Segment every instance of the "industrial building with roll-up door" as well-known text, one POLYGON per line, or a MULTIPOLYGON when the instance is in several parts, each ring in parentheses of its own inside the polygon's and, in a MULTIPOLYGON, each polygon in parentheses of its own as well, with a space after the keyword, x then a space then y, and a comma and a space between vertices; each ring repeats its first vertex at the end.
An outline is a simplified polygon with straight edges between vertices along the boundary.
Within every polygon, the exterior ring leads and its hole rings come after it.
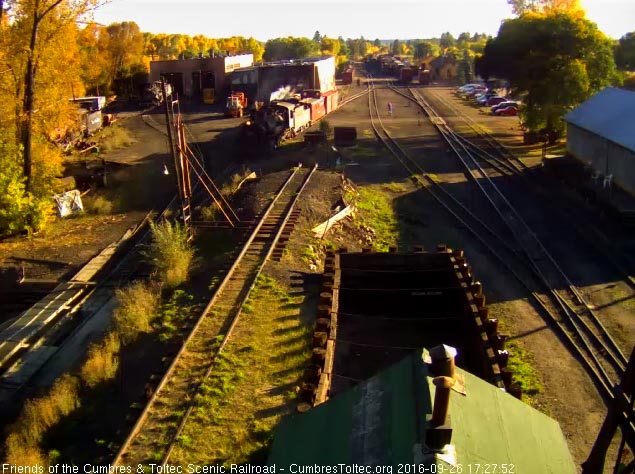
POLYGON ((594 170, 596 174, 602 177, 611 177, 612 184, 616 185, 635 197, 635 92, 609 87, 604 89, 583 103, 564 117, 567 127, 567 152, 572 156, 594 170))
POLYGON ((228 56, 202 57, 191 59, 151 61, 150 66, 150 82, 158 81, 164 78, 170 83, 177 94, 207 103, 212 103, 216 101, 223 101, 229 89, 229 81, 227 77, 233 70, 253 65, 253 53, 228 56))
POLYGON ((262 65, 235 70, 231 76, 231 86, 232 92, 244 92, 252 105, 255 102, 268 103, 272 100, 279 100, 288 98, 307 90, 315 90, 324 95, 329 92, 335 90, 335 58, 331 56, 269 62, 262 65))

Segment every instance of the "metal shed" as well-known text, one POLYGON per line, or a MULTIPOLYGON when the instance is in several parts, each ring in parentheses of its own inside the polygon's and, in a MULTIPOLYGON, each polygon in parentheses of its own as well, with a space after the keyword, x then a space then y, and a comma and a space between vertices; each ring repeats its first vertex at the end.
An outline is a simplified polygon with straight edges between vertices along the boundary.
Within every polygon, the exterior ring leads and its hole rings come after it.
POLYGON ((565 438, 557 422, 494 386, 458 368, 456 372, 464 384, 461 391, 450 390, 449 420, 443 429, 451 429, 450 443, 440 452, 430 453, 425 447, 429 436, 429 418, 433 410, 435 390, 426 360, 426 351, 418 350, 374 377, 306 412, 284 418, 276 429, 268 463, 281 472, 310 472, 294 470, 302 466, 336 466, 340 464, 369 466, 407 466, 399 472, 483 472, 550 473, 567 474, 576 472, 565 438))
POLYGON ((269 62, 262 65, 239 69, 233 72, 231 76, 231 83, 232 91, 243 92, 248 96, 250 103, 256 101, 268 103, 270 100, 287 98, 304 90, 318 90, 323 93, 335 90, 335 58, 331 56, 309 58, 269 62))
POLYGON ((609 87, 604 89, 580 105, 564 117, 567 127, 567 152, 578 160, 589 166, 601 176, 613 175, 613 182, 631 195, 635 195, 635 125, 635 92, 609 87))

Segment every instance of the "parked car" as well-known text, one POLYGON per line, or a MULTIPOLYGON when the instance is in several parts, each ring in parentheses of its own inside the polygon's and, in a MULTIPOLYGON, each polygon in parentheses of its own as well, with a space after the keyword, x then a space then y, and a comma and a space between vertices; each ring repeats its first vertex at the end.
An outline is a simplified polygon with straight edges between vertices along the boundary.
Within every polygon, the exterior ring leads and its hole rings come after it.
POLYGON ((491 113, 495 113, 497 111, 496 110, 507 107, 514 107, 518 108, 519 106, 518 102, 512 101, 505 101, 498 104, 491 106, 490 109, 491 113))
POLYGON ((485 93, 487 92, 487 88, 473 88, 469 90, 470 91, 464 93, 465 96, 469 98, 470 97, 472 97, 477 94, 485 93))
POLYGON ((492 97, 496 97, 499 95, 493 92, 483 92, 485 93, 477 94, 473 97, 477 102, 482 103, 483 103, 487 100, 492 97))
POLYGON ((480 84, 467 84, 462 86, 457 89, 457 92, 461 93, 465 93, 473 89, 477 88, 481 88, 485 87, 484 85, 480 84))
POLYGON ((495 111, 494 114, 498 116, 517 116, 518 114, 518 108, 515 106, 509 106, 507 107, 501 108, 495 111))
POLYGON ((491 97, 485 101, 484 105, 488 107, 507 101, 509 99, 502 97, 494 96, 496 97, 491 97))

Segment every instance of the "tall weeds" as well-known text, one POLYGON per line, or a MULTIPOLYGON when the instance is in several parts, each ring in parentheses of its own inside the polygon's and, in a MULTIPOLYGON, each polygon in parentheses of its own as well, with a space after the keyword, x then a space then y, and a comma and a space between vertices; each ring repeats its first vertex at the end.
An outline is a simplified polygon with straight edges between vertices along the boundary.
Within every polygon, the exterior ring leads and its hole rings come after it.
POLYGON ((116 298, 119 306, 114 310, 113 318, 115 329, 124 344, 134 341, 140 333, 146 333, 152 331, 151 323, 157 313, 159 302, 159 296, 152 291, 147 285, 141 282, 136 282, 131 285, 122 289, 116 290, 116 298))
POLYGON ((47 395, 40 398, 27 401, 18 420, 10 427, 8 436, 5 442, 6 463, 18 465, 48 464, 48 460, 40 448, 40 444, 46 432, 63 418, 79 407, 79 382, 77 378, 69 375, 64 375, 55 383, 47 395))
POLYGON ((156 268, 159 278, 166 286, 171 287, 177 286, 186 281, 194 256, 194 250, 189 246, 186 229, 177 223, 173 224, 169 222, 165 221, 158 224, 151 224, 153 239, 148 254, 156 268))
POLYGON ((118 355, 120 347, 120 337, 115 333, 110 331, 101 342, 91 346, 88 352, 88 356, 80 371, 80 378, 87 387, 94 388, 100 384, 111 381, 116 375, 118 367, 118 355))

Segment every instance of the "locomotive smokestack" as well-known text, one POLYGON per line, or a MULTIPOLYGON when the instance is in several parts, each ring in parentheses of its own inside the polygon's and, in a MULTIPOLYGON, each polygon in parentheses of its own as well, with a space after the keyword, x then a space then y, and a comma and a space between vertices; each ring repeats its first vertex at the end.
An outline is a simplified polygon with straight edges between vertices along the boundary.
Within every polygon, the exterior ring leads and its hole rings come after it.
POLYGON ((457 354, 457 350, 453 347, 445 345, 440 345, 432 348, 429 352, 432 362, 430 369, 431 373, 436 376, 445 376, 455 379, 455 358, 457 354))
POLYGON ((433 382, 436 387, 434 404, 431 423, 432 427, 438 427, 446 424, 449 409, 450 391, 451 387, 455 384, 454 378, 443 376, 433 378, 433 382))

